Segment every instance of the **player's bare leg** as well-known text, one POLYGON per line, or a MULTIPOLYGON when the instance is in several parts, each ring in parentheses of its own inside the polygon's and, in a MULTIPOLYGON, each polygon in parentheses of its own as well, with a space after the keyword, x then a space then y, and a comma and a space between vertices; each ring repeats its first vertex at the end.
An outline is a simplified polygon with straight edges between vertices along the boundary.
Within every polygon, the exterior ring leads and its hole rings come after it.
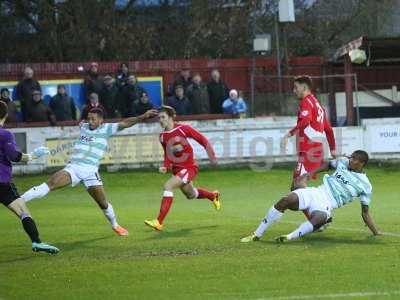
POLYGON ((37 198, 41 198, 47 195, 50 191, 58 189, 66 186, 71 184, 71 178, 69 173, 64 170, 60 170, 52 175, 46 183, 42 183, 41 185, 35 186, 30 189, 21 196, 22 199, 26 202, 37 198))
POLYGON ((89 195, 95 200, 98 205, 103 211, 106 217, 109 221, 111 225, 113 230, 119 235, 122 236, 126 236, 129 234, 127 230, 118 224, 117 221, 115 213, 113 209, 113 206, 107 201, 105 192, 103 186, 99 185, 100 186, 94 186, 88 187, 87 191, 88 191, 89 195))
POLYGON ((280 220, 286 210, 289 209, 294 211, 298 211, 299 207, 299 199, 296 193, 291 193, 286 196, 282 198, 273 206, 269 209, 265 217, 261 222, 256 230, 252 235, 242 238, 240 242, 247 242, 256 241, 260 239, 264 234, 267 229, 273 224, 280 220))
POLYGON ((305 235, 317 230, 327 222, 328 216, 325 212, 319 211, 313 211, 310 215, 310 219, 307 221, 301 224, 297 229, 290 233, 286 235, 282 235, 276 238, 277 243, 282 243, 288 240, 291 240, 299 238, 305 235))
POLYGON ((221 209, 220 194, 218 191, 209 192, 208 190, 201 188, 196 188, 194 187, 192 182, 187 183, 181 186, 181 190, 185 196, 189 199, 207 199, 212 202, 214 207, 217 211, 221 209))
POLYGON ((24 229, 26 233, 30 238, 32 242, 32 250, 36 252, 41 251, 53 254, 59 253, 59 249, 55 247, 48 244, 44 243, 40 240, 39 233, 36 225, 24 201, 20 197, 7 206, 21 221, 24 229))

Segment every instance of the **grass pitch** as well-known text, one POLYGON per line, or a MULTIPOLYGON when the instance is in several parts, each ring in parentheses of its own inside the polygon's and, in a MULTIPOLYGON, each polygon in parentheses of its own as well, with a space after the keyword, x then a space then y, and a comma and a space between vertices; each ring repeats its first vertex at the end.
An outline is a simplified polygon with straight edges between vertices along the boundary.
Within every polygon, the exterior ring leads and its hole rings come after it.
MULTIPOLYGON (((44 199, 31 201, 29 207, 38 225, 43 240, 53 243, 62 250, 57 256, 31 252, 30 245, 17 219, 3 207, 0 211, 0 299, 241 299, 368 299, 400 299, 400 225, 399 172, 393 169, 370 167, 367 171, 373 187, 373 199, 371 213, 380 229, 389 234, 373 238, 361 221, 359 201, 335 211, 333 225, 323 233, 315 233, 300 240, 277 246, 272 239, 278 235, 292 231, 303 219, 302 214, 290 212, 283 217, 281 222, 273 226, 260 243, 242 244, 238 240, 254 230, 268 208, 288 190, 291 171, 282 168, 266 172, 255 172, 248 170, 218 170, 201 172, 195 184, 213 189, 217 188, 222 192, 223 210, 217 213, 206 200, 186 200, 178 191, 171 210, 165 221, 165 232, 156 232, 144 226, 143 219, 157 217, 163 183, 168 177, 152 172, 126 172, 102 174, 106 190, 117 214, 119 223, 130 230, 129 237, 118 237, 111 230, 102 213, 81 186, 76 188, 67 188, 52 193, 44 199)), ((25 176, 14 179, 20 192, 44 181, 48 176, 25 176)))

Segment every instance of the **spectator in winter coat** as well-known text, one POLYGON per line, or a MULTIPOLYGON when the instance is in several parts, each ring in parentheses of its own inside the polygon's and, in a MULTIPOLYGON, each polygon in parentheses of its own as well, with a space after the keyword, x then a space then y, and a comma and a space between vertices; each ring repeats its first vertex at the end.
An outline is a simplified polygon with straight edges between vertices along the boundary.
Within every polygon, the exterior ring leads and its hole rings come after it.
POLYGON ((89 97, 89 103, 83 107, 82 113, 81 116, 81 120, 87 120, 88 114, 91 109, 96 108, 100 108, 104 113, 104 118, 108 117, 106 116, 104 107, 99 103, 99 99, 98 94, 94 93, 91 93, 89 97))
POLYGON ((34 72, 32 68, 26 67, 24 71, 24 78, 17 84, 16 89, 16 100, 19 100, 21 105, 21 109, 24 121, 27 121, 27 112, 33 104, 33 96, 32 98, 33 91, 41 91, 41 87, 38 81, 33 78, 34 72))
POLYGON ((18 112, 16 104, 10 98, 10 93, 8 89, 6 88, 2 88, 0 92, 0 101, 2 101, 7 104, 8 112, 8 116, 6 120, 6 124, 12 123, 16 123, 17 121, 17 112, 18 112))
POLYGON ((210 102, 211 113, 216 114, 220 114, 223 112, 222 109, 222 102, 229 97, 228 93, 229 91, 227 85, 221 80, 220 76, 220 72, 216 69, 214 69, 211 73, 211 79, 207 84, 210 102))
POLYGON ((225 114, 240 115, 240 116, 244 115, 247 111, 247 106, 244 100, 240 97, 239 96, 237 90, 233 89, 229 92, 229 98, 224 101, 222 106, 225 114))
POLYGON ((53 96, 49 103, 49 106, 55 116, 57 121, 77 120, 76 111, 76 107, 73 98, 67 94, 66 89, 64 85, 61 84, 57 86, 57 95, 53 96))
POLYGON ((56 119, 53 113, 46 103, 42 100, 42 94, 40 90, 37 90, 32 92, 32 104, 27 111, 26 120, 28 122, 44 122, 48 121, 51 125, 55 125, 56 123, 56 119))
POLYGON ((175 88, 175 95, 171 97, 169 97, 167 101, 167 105, 173 107, 175 110, 177 115, 190 115, 192 112, 191 104, 189 100, 184 94, 184 90, 183 86, 179 85, 178 84, 175 88))
POLYGON ((208 90, 206 85, 202 81, 200 74, 196 73, 193 77, 193 82, 187 89, 187 94, 192 106, 192 114, 210 114, 210 104, 208 90))

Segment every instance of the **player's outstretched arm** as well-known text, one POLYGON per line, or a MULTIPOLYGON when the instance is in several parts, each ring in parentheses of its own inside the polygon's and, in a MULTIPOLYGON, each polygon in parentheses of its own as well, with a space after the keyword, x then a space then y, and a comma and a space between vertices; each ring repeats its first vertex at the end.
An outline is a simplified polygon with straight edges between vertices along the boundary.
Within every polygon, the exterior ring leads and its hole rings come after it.
POLYGON ((138 123, 150 118, 152 118, 158 115, 158 111, 154 109, 153 109, 145 112, 144 114, 137 117, 132 117, 123 119, 123 120, 118 123, 118 129, 120 130, 131 127, 138 123))
POLYGON ((189 137, 195 140, 206 150, 207 154, 212 165, 216 165, 217 163, 215 152, 211 144, 205 136, 198 131, 192 127, 187 125, 188 126, 183 126, 182 129, 188 137, 189 137))
POLYGON ((372 218, 369 213, 369 206, 362 204, 361 207, 361 212, 363 220, 368 227, 374 235, 379 235, 380 233, 377 228, 372 218))

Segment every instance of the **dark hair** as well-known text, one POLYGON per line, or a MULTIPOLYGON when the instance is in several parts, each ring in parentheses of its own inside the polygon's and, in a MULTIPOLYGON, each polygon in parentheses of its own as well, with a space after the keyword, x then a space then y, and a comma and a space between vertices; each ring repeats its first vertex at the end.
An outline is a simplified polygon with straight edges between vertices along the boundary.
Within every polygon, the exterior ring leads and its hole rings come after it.
POLYGON ((363 150, 357 150, 353 152, 353 155, 355 155, 357 160, 361 161, 365 166, 367 164, 369 160, 369 156, 367 152, 363 150))
POLYGON ((6 117, 8 113, 8 108, 6 103, 2 101, 0 101, 0 119, 2 119, 6 117))
POLYGON ((308 85, 306 86, 310 89, 312 89, 312 81, 311 77, 306 75, 301 75, 303 76, 299 76, 295 77, 294 82, 296 83, 308 85))
POLYGON ((176 112, 174 108, 170 106, 168 106, 164 105, 160 107, 159 112, 162 113, 160 112, 165 112, 168 116, 174 118, 176 116, 176 112))
POLYGON ((89 111, 89 113, 93 113, 98 115, 99 117, 104 118, 104 112, 101 108, 97 107, 93 108, 89 111))
POLYGON ((64 88, 65 90, 65 85, 63 84, 58 84, 57 87, 57 89, 64 88))

